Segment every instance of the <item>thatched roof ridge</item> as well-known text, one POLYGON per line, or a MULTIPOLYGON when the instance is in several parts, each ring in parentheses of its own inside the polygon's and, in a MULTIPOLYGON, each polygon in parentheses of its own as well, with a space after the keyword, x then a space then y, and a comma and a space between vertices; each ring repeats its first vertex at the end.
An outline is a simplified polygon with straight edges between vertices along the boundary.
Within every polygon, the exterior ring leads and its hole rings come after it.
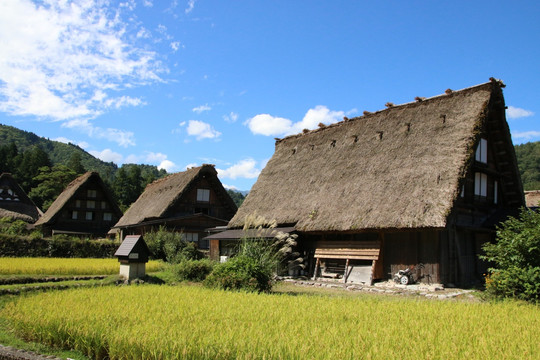
MULTIPOLYGON (((480 128, 490 109, 492 96, 502 99, 501 82, 491 82, 423 100, 395 106, 364 116, 344 121, 304 133, 277 140, 275 152, 235 216, 229 223, 229 228, 242 228, 246 216, 256 213, 269 221, 276 220, 279 226, 293 223, 298 231, 359 231, 377 229, 443 228, 459 191, 460 180, 464 175, 473 155, 480 128)), ((504 106, 504 102, 498 102, 497 106, 504 106)))
POLYGON ((95 179, 101 187, 109 201, 113 211, 118 214, 122 214, 108 189, 97 172, 93 172, 89 171, 72 181, 57 198, 42 217, 36 222, 36 226, 47 224, 52 222, 60 213, 62 209, 81 187, 92 179, 95 179))
POLYGON ((191 168, 183 172, 178 172, 157 180, 148 185, 140 196, 130 207, 114 227, 115 228, 138 224, 142 222, 160 218, 166 215, 168 211, 185 192, 188 188, 188 185, 193 181, 201 174, 205 173, 217 177, 217 172, 212 164, 204 164, 201 166, 191 168))
POLYGON ((10 217, 16 220, 22 220, 29 223, 33 223, 43 215, 42 211, 37 207, 15 180, 10 173, 0 173, 0 192, 4 191, 1 187, 6 186, 17 195, 17 201, 2 201, 0 197, 0 218, 6 217, 10 217))

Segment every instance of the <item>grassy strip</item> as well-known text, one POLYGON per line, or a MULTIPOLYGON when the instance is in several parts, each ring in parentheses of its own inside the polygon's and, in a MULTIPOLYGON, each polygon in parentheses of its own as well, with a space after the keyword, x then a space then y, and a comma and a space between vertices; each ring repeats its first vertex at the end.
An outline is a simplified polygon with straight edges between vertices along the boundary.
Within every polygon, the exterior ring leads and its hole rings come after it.
POLYGON ((18 294, 26 292, 37 291, 62 290, 74 287, 90 287, 111 285, 118 281, 120 277, 112 275, 104 279, 91 279, 82 281, 80 280, 55 281, 51 282, 46 282, 27 284, 20 284, 0 285, 0 295, 9 294, 18 294))
MULTIPOLYGON (((62 350, 56 349, 50 346, 30 341, 26 341, 15 335, 15 334, 10 328, 6 319, 0 316, 0 344, 23 350, 29 351, 48 356, 54 356, 62 358, 68 358, 76 360, 85 360, 90 359, 80 352, 71 350, 62 350)), ((0 311, 9 303, 17 299, 21 298, 22 295, 17 296, 13 295, 4 295, 0 297, 0 311)))
POLYGON ((195 287, 142 285, 126 287, 109 287, 51 292, 23 298, 7 305, 0 315, 8 320, 23 337, 37 341, 76 349, 94 358, 203 359, 306 359, 380 359, 397 358, 402 359, 435 358, 439 359, 536 358, 540 357, 540 309, 536 306, 512 302, 472 304, 461 302, 419 301, 404 298, 363 296, 359 298, 314 296, 299 295, 295 296, 224 292, 195 287))
MULTIPOLYGON (((0 262, 0 275, 95 275, 107 275, 119 273, 119 264, 117 259, 99 259, 77 258, 3 258, 0 262)), ((159 261, 149 261, 146 266, 147 272, 160 271, 163 267, 163 263, 159 261)))

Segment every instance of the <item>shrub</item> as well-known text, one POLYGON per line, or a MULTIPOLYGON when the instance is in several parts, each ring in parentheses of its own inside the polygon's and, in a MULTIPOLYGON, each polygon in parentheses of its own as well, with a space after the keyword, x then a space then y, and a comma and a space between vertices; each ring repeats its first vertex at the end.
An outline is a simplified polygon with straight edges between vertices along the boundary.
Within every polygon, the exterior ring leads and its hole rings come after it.
POLYGON ((174 264, 178 263, 184 260, 195 259, 200 259, 205 256, 198 250, 194 244, 185 241, 183 234, 181 232, 169 231, 163 226, 160 226, 158 230, 154 230, 144 235, 144 238, 154 259, 160 259, 168 262, 174 264))
POLYGON ((485 255, 480 257, 494 264, 489 270, 490 274, 486 280, 486 293, 499 297, 511 297, 528 301, 539 302, 540 298, 540 212, 528 209, 522 209, 519 218, 510 218, 497 228, 497 242, 483 245, 485 255))
POLYGON ((204 280, 212 271, 216 263, 209 259, 200 259, 198 260, 186 260, 182 261, 173 267, 173 271, 177 278, 182 281, 195 281, 199 282, 204 280))
POLYGON ((213 271, 206 278, 203 284, 208 287, 229 290, 241 290, 263 292, 270 291, 272 286, 271 279, 271 275, 264 266, 259 263, 256 259, 243 255, 239 255, 232 258, 227 262, 216 265, 213 271))

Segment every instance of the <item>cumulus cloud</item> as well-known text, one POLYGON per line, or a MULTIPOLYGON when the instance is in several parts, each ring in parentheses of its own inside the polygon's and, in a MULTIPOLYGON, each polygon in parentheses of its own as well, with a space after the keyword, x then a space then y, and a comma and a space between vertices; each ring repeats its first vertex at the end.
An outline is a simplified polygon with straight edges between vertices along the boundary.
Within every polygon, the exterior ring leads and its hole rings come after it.
POLYGON ((238 118, 238 114, 233 112, 229 113, 231 114, 225 115, 224 114, 223 119, 227 122, 232 123, 236 122, 238 118))
POLYGON ((193 108, 192 111, 199 114, 205 111, 208 111, 212 109, 208 104, 204 104, 206 105, 203 105, 193 108))
POLYGON ((95 157, 96 157, 106 162, 121 163, 124 157, 120 154, 115 152, 110 149, 105 149, 102 151, 90 151, 89 153, 95 157))
POLYGON ((346 115, 357 110, 352 110, 346 113, 343 111, 332 111, 325 106, 319 105, 314 108, 309 109, 301 121, 294 123, 288 119, 279 117, 275 117, 269 114, 259 114, 247 120, 244 124, 247 125, 253 134, 257 134, 269 136, 289 135, 301 132, 304 129, 315 129, 319 123, 330 124, 338 122, 346 115))
POLYGON ((94 126, 91 122, 86 119, 78 119, 76 120, 70 120, 63 123, 62 126, 67 128, 71 128, 84 133, 93 138, 100 139, 105 139, 112 142, 116 142, 120 146, 124 147, 133 146, 136 144, 134 134, 133 132, 112 128, 108 128, 104 129, 100 127, 94 126))
POLYGON ((258 177, 261 171, 257 166, 257 162, 252 158, 242 160, 226 169, 217 169, 218 174, 220 178, 228 178, 232 179, 241 178, 246 178, 250 179, 258 177))
POLYGON ((168 172, 174 172, 177 168, 176 164, 169 160, 164 160, 157 166, 159 170, 160 169, 164 169, 168 172))
MULTIPOLYGON (((112 6, 106 1, 62 1, 46 0, 35 2, 28 0, 14 1, 0 1, 0 42, 2 46, 0 53, 0 111, 15 115, 27 115, 60 120, 79 118, 94 118, 110 108, 142 105, 142 100, 124 96, 114 97, 122 90, 161 81, 160 74, 167 70, 159 60, 158 53, 135 46, 129 32, 129 16, 123 17, 124 13, 133 10, 133 2, 120 7, 112 6), (101 97, 96 98, 96 91, 101 97)), ((141 37, 148 36, 142 31, 141 37)))
POLYGON ((540 138, 540 131, 524 131, 522 132, 512 132, 512 137, 514 140, 519 139, 523 141, 528 141, 540 138))
POLYGON ((513 119, 532 116, 535 114, 531 111, 527 110, 524 109, 511 106, 508 106, 506 113, 508 118, 513 119))
POLYGON ((191 136, 195 136, 197 140, 208 139, 214 139, 220 137, 221 133, 216 130, 209 124, 201 121, 195 120, 189 120, 187 127, 187 133, 191 136))

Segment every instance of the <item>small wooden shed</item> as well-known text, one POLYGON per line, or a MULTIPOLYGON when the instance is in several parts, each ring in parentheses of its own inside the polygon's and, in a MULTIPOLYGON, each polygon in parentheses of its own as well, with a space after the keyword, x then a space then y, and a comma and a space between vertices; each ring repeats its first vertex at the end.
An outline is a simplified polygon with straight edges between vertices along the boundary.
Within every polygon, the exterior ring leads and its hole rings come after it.
POLYGON ((124 276, 128 280, 144 277, 145 275, 145 266, 149 259, 150 252, 146 243, 141 235, 127 235, 122 243, 115 253, 115 255, 118 259, 120 263, 120 275, 124 276))

